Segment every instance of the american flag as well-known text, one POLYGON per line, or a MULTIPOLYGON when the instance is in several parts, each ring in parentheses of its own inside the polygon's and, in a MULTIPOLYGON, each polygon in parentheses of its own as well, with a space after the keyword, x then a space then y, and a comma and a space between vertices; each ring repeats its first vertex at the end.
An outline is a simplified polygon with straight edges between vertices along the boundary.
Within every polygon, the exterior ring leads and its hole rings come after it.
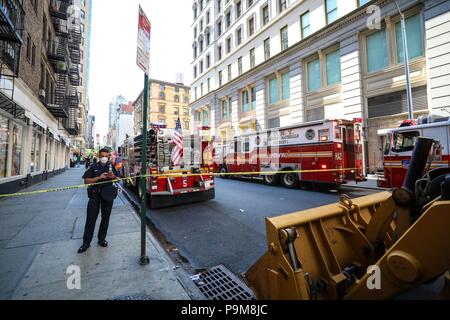
POLYGON ((180 120, 179 117, 176 123, 176 127, 174 132, 173 141, 175 145, 174 146, 172 153, 172 162, 174 166, 179 166, 183 157, 183 144, 182 129, 180 120))

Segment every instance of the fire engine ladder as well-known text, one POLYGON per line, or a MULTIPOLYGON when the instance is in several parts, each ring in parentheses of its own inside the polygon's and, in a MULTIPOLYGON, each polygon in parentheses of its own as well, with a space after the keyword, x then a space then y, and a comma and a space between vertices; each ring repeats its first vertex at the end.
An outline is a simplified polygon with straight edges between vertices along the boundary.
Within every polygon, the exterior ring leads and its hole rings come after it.
POLYGON ((170 177, 167 177, 167 181, 170 194, 173 195, 174 193, 173 187, 171 181, 170 182, 170 177))

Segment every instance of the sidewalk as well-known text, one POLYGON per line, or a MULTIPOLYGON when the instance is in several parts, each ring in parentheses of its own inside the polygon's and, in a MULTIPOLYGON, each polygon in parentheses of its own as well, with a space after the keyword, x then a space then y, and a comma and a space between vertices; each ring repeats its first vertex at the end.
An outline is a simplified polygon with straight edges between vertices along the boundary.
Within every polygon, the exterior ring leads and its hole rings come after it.
MULTIPOLYGON (((85 188, 60 192, 14 198, 0 199, 0 299, 95 299, 104 300, 126 295, 136 294, 149 295, 155 300, 166 299, 190 299, 190 289, 180 279, 181 270, 174 271, 174 265, 164 250, 153 236, 147 231, 147 253, 150 258, 150 265, 139 266, 140 246, 140 221, 122 195, 116 199, 111 218, 108 236, 109 248, 100 248, 94 239, 89 250, 80 256, 76 251, 82 243, 88 197, 85 188), (71 290, 67 289, 67 268, 72 265, 79 266, 81 271, 81 290, 71 290)), ((76 168, 26 190, 30 191, 58 187, 77 185, 82 183, 81 177, 85 169, 76 168)))

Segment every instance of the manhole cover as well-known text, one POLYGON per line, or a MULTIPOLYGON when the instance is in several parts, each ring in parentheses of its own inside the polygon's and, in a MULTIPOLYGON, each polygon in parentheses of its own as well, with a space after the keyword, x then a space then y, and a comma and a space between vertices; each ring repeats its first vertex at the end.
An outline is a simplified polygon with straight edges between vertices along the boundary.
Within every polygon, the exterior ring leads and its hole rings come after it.
POLYGON ((131 295, 126 295, 113 298, 112 300, 154 300, 151 296, 142 294, 129 294, 131 295))
POLYGON ((208 300, 256 300, 251 290, 247 287, 243 281, 222 265, 220 265, 210 269, 207 271, 193 277, 193 281, 203 294, 208 300))

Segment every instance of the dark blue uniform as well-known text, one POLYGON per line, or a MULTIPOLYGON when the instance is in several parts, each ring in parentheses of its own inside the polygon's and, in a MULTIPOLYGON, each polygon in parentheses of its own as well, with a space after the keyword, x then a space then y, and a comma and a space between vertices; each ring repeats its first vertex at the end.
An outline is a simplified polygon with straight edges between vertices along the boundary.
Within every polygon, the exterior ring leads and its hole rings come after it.
MULTIPOLYGON (((101 208, 101 222, 98 235, 98 242, 105 241, 109 224, 109 222, 114 200, 117 196, 117 188, 112 182, 90 187, 88 189, 89 202, 87 209, 87 215, 83 240, 83 244, 88 245, 91 243, 95 229, 96 222, 101 208)), ((87 170, 83 176, 83 179, 100 177, 99 176, 104 173, 108 173, 111 169, 115 176, 119 178, 120 174, 109 161, 107 164, 103 166, 99 163, 95 163, 87 170)), ((102 182, 100 179, 98 182, 102 182)))

